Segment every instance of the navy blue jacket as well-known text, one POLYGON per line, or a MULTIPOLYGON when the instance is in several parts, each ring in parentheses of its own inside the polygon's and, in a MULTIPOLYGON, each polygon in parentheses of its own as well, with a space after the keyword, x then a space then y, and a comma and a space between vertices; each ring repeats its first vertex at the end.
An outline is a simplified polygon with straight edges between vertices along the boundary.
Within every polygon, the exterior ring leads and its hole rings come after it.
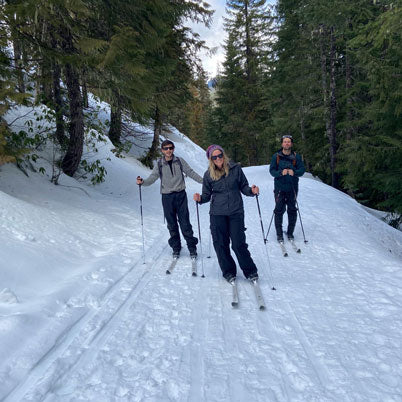
POLYGON ((293 189, 297 194, 298 189, 298 185, 299 177, 305 173, 305 167, 300 155, 293 152, 289 155, 284 155, 281 150, 272 156, 270 167, 270 173, 274 178, 274 190, 276 191, 293 192, 293 189), (292 169, 294 172, 294 176, 287 175, 283 176, 281 172, 285 169, 292 169), (279 164, 277 164, 277 155, 279 155, 279 164), (292 165, 294 160, 296 160, 296 164, 292 165))
POLYGON ((215 181, 211 178, 208 169, 205 173, 203 179, 203 186, 200 204, 208 202, 211 200, 210 213, 212 215, 230 215, 238 213, 244 213, 243 201, 241 193, 247 196, 254 196, 246 178, 239 164, 230 161, 229 166, 229 172, 228 176, 222 176, 219 180, 215 181))

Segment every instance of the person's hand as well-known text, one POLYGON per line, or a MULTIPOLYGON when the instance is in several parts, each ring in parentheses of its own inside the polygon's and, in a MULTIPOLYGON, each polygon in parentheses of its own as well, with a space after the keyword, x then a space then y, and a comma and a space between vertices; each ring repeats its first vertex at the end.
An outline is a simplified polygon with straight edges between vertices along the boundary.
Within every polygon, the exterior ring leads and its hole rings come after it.
POLYGON ((199 193, 195 193, 193 196, 193 200, 197 202, 200 202, 201 201, 201 197, 199 193))
POLYGON ((288 173, 288 169, 283 169, 282 171, 282 175, 287 175, 288 173))
POLYGON ((252 185, 251 190, 252 188, 252 193, 256 195, 260 194, 259 193, 259 187, 255 185, 252 185))
POLYGON ((294 176, 294 171, 292 169, 288 169, 288 173, 290 176, 294 176))
POLYGON ((139 176, 137 176, 137 180, 136 181, 137 185, 142 185, 143 183, 143 179, 139 176))

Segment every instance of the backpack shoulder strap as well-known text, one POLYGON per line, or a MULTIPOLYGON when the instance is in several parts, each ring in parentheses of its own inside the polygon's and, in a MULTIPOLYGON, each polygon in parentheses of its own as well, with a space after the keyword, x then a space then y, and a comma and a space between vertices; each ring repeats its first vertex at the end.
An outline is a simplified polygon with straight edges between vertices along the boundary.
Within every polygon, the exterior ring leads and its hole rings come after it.
POLYGON ((183 173, 183 168, 182 163, 179 157, 176 157, 180 167, 181 172, 183 173))
POLYGON ((293 166, 296 166, 296 156, 297 156, 296 152, 294 152, 294 156, 295 156, 294 160, 292 162, 293 166))
POLYGON ((160 157, 157 162, 158 164, 159 174, 161 180, 162 178, 162 160, 160 157))
POLYGON ((280 169, 279 168, 279 163, 280 159, 278 151, 276 154, 276 163, 277 167, 276 165, 276 170, 280 169))

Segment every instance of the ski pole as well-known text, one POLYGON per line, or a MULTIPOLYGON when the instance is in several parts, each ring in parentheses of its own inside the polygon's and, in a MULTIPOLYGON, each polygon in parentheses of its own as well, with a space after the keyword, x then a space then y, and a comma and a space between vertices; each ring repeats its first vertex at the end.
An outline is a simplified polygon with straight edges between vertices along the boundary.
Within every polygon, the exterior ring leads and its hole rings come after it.
POLYGON ((264 231, 259 202, 259 194, 257 194, 256 197, 257 204, 260 221, 262 232, 264 244, 265 251, 268 263, 270 280, 271 284, 270 285, 272 290, 276 290, 275 286, 273 284, 273 278, 271 265, 266 243, 267 243, 266 237, 264 235, 264 231))
POLYGON ((145 248, 144 233, 143 218, 142 199, 142 194, 141 189, 142 185, 140 183, 139 188, 140 206, 141 221, 142 235, 142 242, 143 260, 143 264, 145 264, 145 248))
POLYGON ((201 237, 200 224, 199 213, 198 202, 196 202, 196 209, 197 215, 198 229, 199 239, 201 254, 201 258, 202 274, 202 278, 205 278, 204 270, 203 257, 202 244, 201 237))
POLYGON ((259 196, 260 195, 256 194, 256 198, 258 210, 260 222, 262 232, 264 243, 265 245, 266 243, 266 238, 264 234, 265 233, 264 231, 262 219, 260 207, 259 202, 259 196))
POLYGON ((267 233, 265 237, 265 241, 267 241, 270 230, 273 220, 274 215, 274 211, 273 211, 270 222, 267 233))
POLYGON ((207 258, 211 258, 211 239, 212 235, 210 233, 209 238, 208 253, 208 254, 207 258))
POLYGON ((306 243, 309 241, 307 240, 306 239, 304 229, 302 221, 302 219, 299 206, 297 199, 297 195, 294 187, 292 182, 292 185, 295 198, 296 205, 300 220, 302 231, 304 239, 304 243, 306 243))

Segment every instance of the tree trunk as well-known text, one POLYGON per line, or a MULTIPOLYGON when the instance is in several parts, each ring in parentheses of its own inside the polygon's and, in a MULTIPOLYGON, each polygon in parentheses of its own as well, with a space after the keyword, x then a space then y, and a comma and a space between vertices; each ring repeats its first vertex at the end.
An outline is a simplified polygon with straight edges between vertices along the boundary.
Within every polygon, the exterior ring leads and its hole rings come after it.
POLYGON ((67 152, 62 162, 62 169, 64 173, 72 177, 78 169, 81 159, 83 151, 84 127, 82 101, 82 96, 80 91, 79 74, 72 65, 68 63, 65 67, 66 82, 70 107, 69 142, 67 152))
POLYGON ((53 66, 52 70, 53 78, 53 92, 54 106, 56 114, 56 137, 58 142, 62 147, 66 145, 68 140, 65 134, 65 131, 63 115, 63 100, 61 94, 61 89, 60 85, 61 77, 61 70, 59 64, 55 61, 53 61, 53 66))
MULTIPOLYGON (((16 18, 16 14, 14 14, 12 18, 13 18, 13 22, 10 27, 11 41, 12 41, 14 56, 14 66, 16 70, 17 80, 18 84, 17 85, 17 90, 21 93, 25 93, 26 89, 24 79, 23 67, 24 65, 23 48, 21 40, 17 30, 14 25, 18 25, 16 18)), ((5 3, 8 4, 12 4, 12 0, 6 0, 5 3)))
POLYGON ((332 26, 329 32, 330 50, 330 69, 329 73, 330 83, 329 93, 328 95, 327 82, 327 60, 324 47, 325 40, 327 36, 328 31, 325 26, 320 26, 321 37, 320 48, 321 68, 322 78, 321 76, 324 108, 324 116, 326 132, 330 147, 330 159, 331 181, 331 185, 336 188, 338 187, 338 183, 337 176, 335 171, 336 167, 336 153, 337 149, 336 134, 336 104, 335 89, 336 85, 335 78, 335 45, 334 30, 332 26))
POLYGON ((320 52, 321 74, 321 82, 323 98, 325 128, 326 128, 325 132, 327 137, 330 138, 330 126, 328 108, 328 101, 327 78, 327 65, 326 67, 327 61, 324 45, 326 36, 326 29, 323 25, 320 28, 321 39, 320 40, 320 52))
POLYGON ((330 150, 331 164, 330 162, 331 170, 331 184, 333 187, 338 188, 338 176, 336 172, 337 152, 337 143, 336 120, 336 105, 337 105, 335 92, 336 88, 336 57, 335 40, 334 29, 335 28, 331 27, 330 34, 330 139, 330 150))
POLYGON ((52 82, 51 63, 47 61, 43 60, 41 64, 41 69, 40 67, 41 75, 41 98, 42 102, 47 103, 51 102, 53 98, 52 82))
POLYGON ((247 80, 250 84, 251 82, 251 50, 250 29, 250 24, 248 12, 248 1, 246 1, 245 4, 245 16, 244 14, 245 20, 246 41, 246 68, 247 80))
POLYGON ((348 125, 346 129, 346 140, 349 141, 351 140, 354 132, 353 124, 354 118, 352 103, 352 96, 351 92, 352 86, 352 69, 350 61, 350 51, 346 48, 345 57, 346 93, 347 97, 346 103, 347 105, 347 117, 348 125))
MULTIPOLYGON (((56 59, 52 59, 52 75, 53 97, 54 106, 56 123, 56 131, 55 135, 58 142, 63 149, 68 143, 68 139, 65 134, 64 113, 64 105, 61 90, 61 69, 60 65, 56 59)), ((58 46, 58 42, 55 36, 55 30, 51 29, 50 32, 50 40, 51 46, 53 50, 57 50, 58 46)))
POLYGON ((88 95, 87 84, 86 75, 86 71, 85 68, 82 72, 82 90, 83 106, 84 108, 88 108, 89 106, 88 95))
POLYGON ((20 40, 18 39, 16 34, 15 33, 13 40, 14 58, 14 62, 16 70, 18 83, 17 88, 20 93, 25 93, 26 89, 25 86, 23 68, 22 52, 20 40))
MULTIPOLYGON (((299 124, 302 142, 302 150, 304 151, 306 148, 306 142, 305 123, 305 116, 307 113, 307 108, 304 104, 303 99, 299 108, 299 124)), ((303 156, 304 163, 306 167, 308 166, 308 162, 306 158, 304 157, 303 156)))
MULTIPOLYGON (((43 47, 39 47, 39 55, 40 59, 38 63, 38 71, 37 88, 36 101, 47 104, 52 103, 53 97, 53 88, 52 63, 48 57, 43 47)), ((45 19, 39 18, 36 29, 38 29, 36 33, 39 37, 39 39, 42 43, 46 44, 46 47, 52 47, 53 42, 54 40, 51 35, 52 27, 45 19)))
POLYGON ((110 126, 108 135, 113 145, 118 146, 121 144, 121 140, 122 118, 122 109, 118 97, 117 95, 116 101, 111 103, 111 109, 110 126))
POLYGON ((150 149, 145 157, 141 159, 142 163, 151 168, 153 168, 153 162, 159 155, 159 147, 160 137, 162 130, 162 117, 159 109, 157 105, 155 109, 154 120, 154 134, 152 144, 150 149))

